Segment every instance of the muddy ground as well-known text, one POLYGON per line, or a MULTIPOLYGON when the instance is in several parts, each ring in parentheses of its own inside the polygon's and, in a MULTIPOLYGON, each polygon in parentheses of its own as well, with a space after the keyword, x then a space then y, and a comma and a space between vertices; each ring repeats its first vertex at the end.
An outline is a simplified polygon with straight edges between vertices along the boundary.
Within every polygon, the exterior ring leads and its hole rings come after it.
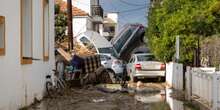
MULTIPOLYGON (((74 88, 66 90, 63 94, 52 98, 45 98, 40 102, 28 108, 28 110, 171 110, 170 106, 168 104, 165 100, 165 93, 164 95, 165 84, 163 83, 142 83, 136 84, 138 83, 132 84, 130 82, 128 89, 124 89, 119 86, 121 85, 106 85, 88 86, 81 88, 74 88), (105 87, 104 89, 102 88, 105 87)), ((190 109, 185 109, 188 110, 192 110, 190 109)))

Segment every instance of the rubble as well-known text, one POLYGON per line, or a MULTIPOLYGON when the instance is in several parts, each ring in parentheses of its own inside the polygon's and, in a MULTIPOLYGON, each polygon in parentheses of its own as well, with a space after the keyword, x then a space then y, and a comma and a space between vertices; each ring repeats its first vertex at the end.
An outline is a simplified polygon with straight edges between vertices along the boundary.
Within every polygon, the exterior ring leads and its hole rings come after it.
POLYGON ((111 73, 106 70, 101 64, 101 61, 99 56, 95 54, 95 52, 94 50, 90 50, 85 47, 80 45, 77 43, 75 43, 74 48, 74 50, 70 52, 66 52, 64 49, 60 48, 57 49, 57 50, 60 54, 66 60, 68 65, 74 65, 77 69, 81 70, 80 76, 79 77, 81 84, 82 85, 87 84, 104 83, 113 83, 115 79, 112 77, 111 73))
POLYGON ((143 87, 145 85, 140 81, 137 82, 137 87, 143 87))
POLYGON ((73 52, 75 52, 73 53, 79 56, 91 56, 96 54, 96 50, 89 50, 89 49, 85 47, 80 45, 81 44, 75 43, 73 52))
POLYGON ((106 99, 102 98, 100 99, 93 99, 92 101, 96 103, 98 103, 106 101, 106 99))

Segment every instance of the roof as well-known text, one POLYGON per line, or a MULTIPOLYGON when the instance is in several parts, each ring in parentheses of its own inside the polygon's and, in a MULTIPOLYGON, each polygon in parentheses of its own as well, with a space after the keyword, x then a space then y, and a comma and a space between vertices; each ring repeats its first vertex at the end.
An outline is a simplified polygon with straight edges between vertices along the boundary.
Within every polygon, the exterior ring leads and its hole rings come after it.
MULTIPOLYGON (((88 16, 89 14, 81 9, 78 8, 74 6, 72 6, 72 12, 73 16, 88 16)), ((63 11, 67 11, 67 2, 63 1, 61 2, 58 0, 56 0, 56 4, 59 4, 60 6, 60 10, 63 11)))

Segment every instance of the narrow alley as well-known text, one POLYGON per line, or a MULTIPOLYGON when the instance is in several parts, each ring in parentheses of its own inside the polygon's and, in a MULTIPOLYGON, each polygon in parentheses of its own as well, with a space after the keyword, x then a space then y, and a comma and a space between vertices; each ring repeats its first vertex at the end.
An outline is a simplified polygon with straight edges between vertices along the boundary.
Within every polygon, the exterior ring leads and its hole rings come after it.
POLYGON ((0 106, 0 110, 220 110, 220 0, 0 0, 0 106))

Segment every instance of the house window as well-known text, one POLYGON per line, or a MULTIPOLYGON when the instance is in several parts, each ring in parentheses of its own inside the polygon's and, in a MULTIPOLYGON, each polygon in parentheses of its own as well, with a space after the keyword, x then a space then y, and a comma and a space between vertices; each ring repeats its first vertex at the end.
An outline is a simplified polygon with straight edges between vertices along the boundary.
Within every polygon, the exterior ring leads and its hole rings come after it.
POLYGON ((31 64, 32 62, 32 0, 21 0, 21 64, 31 64))
POLYGON ((43 0, 43 57, 44 61, 48 61, 49 59, 49 0, 43 0))
POLYGON ((4 16, 0 16, 0 56, 3 55, 5 55, 5 17, 4 16))

